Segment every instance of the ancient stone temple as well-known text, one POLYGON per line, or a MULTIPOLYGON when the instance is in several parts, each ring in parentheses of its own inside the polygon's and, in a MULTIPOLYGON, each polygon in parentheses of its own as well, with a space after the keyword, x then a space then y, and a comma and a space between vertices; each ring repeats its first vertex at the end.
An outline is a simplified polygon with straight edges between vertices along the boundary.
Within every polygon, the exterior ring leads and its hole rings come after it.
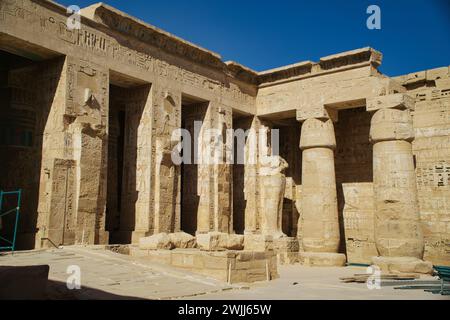
MULTIPOLYGON (((377 71, 382 61, 381 53, 371 48, 363 48, 258 73, 233 61, 224 62, 219 55, 190 43, 102 3, 81 9, 80 26, 72 25, 65 7, 47 0, 0 0, 0 190, 24 190, 18 233, 18 247, 22 249, 45 248, 54 245, 94 244, 132 244, 146 250, 196 247, 206 252, 274 252, 280 263, 300 263, 311 265, 377 264, 391 270, 429 272, 431 264, 450 266, 450 70, 448 66, 392 78, 377 71), (221 161, 172 161, 176 155, 196 160, 200 149, 207 158, 212 154, 221 161), (248 132, 242 144, 232 132, 248 132), (218 131, 219 143, 207 134, 218 131)), ((13 232, 7 220, 1 224, 1 234, 13 232)))

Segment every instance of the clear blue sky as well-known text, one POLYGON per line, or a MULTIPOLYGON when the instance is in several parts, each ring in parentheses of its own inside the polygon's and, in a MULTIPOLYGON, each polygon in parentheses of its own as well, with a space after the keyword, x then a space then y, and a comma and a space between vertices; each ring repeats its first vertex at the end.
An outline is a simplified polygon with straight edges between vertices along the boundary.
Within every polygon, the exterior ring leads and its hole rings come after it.
MULTIPOLYGON (((318 61, 320 57, 348 50, 369 46, 381 51, 384 55, 383 63, 380 69, 385 74, 393 76, 431 68, 450 65, 450 0, 390 0, 386 1, 366 0, 228 0, 106 0, 104 2, 138 18, 196 44, 220 54, 224 60, 234 60, 255 70, 260 71, 306 60, 318 61), (366 23, 368 16, 365 9, 372 4, 380 5, 381 10, 382 30, 367 30, 366 23)), ((99 1, 79 0, 57 0, 60 4, 69 5, 74 4, 83 7, 99 1)))

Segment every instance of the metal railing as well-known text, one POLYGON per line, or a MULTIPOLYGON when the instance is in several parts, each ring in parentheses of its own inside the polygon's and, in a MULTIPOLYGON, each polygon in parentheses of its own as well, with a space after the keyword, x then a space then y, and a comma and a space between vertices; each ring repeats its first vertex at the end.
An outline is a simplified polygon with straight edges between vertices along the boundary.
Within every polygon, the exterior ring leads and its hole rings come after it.
POLYGON ((0 240, 6 243, 6 246, 0 246, 0 250, 10 250, 14 251, 15 250, 18 225, 19 218, 20 212, 20 207, 22 192, 21 188, 20 190, 14 191, 9 191, 7 192, 0 190, 0 219, 5 216, 15 214, 14 228, 12 236, 13 236, 12 240, 4 238, 5 237, 0 236, 0 240), (17 203, 16 207, 5 212, 3 212, 3 202, 4 196, 10 196, 13 195, 17 195, 17 203))

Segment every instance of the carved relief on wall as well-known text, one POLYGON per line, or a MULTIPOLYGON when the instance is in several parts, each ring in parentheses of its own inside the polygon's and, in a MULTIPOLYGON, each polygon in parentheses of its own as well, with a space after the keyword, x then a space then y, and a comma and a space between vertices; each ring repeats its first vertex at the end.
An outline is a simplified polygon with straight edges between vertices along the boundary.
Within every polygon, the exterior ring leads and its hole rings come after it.
MULTIPOLYGON (((140 46, 139 51, 124 45, 114 38, 86 25, 82 25, 81 29, 68 30, 66 23, 67 17, 50 10, 30 1, 25 0, 21 2, 13 1, 3 1, 0 10, 0 22, 9 25, 19 24, 44 33, 50 38, 60 41, 61 47, 56 49, 65 50, 65 54, 77 55, 81 56, 80 51, 97 57, 103 60, 109 59, 120 65, 124 64, 136 68, 137 71, 146 73, 151 72, 156 77, 178 82, 181 85, 185 85, 204 90, 216 96, 220 96, 250 106, 254 105, 254 98, 245 92, 234 83, 224 83, 190 71, 154 56, 154 51, 145 46, 140 46)), ((126 19, 113 22, 113 25, 127 23, 126 19)), ((167 40, 167 46, 171 46, 172 42, 167 40)))

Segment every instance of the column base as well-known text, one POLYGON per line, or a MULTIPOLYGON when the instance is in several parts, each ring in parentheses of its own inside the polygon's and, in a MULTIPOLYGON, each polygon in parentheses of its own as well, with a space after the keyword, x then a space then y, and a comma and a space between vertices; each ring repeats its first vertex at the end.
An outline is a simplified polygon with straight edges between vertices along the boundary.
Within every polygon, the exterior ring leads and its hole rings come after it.
POLYGON ((249 234, 244 236, 244 249, 248 251, 273 251, 274 247, 274 242, 273 237, 268 235, 257 234, 251 235, 249 234))
POLYGON ((132 231, 131 234, 131 243, 134 244, 138 244, 140 239, 146 237, 153 235, 153 232, 151 231, 132 231))
POLYGON ((105 230, 98 230, 96 242, 95 244, 98 244, 105 245, 109 244, 109 232, 105 230))
POLYGON ((287 264, 294 264, 298 262, 299 256, 299 242, 297 238, 291 237, 282 237, 284 238, 274 239, 273 243, 274 251, 277 253, 278 263, 282 265, 287 264))
POLYGON ((316 252, 299 252, 299 260, 302 265, 311 266, 321 266, 325 267, 330 266, 340 266, 338 267, 344 266, 346 262, 346 258, 345 254, 336 253, 316 252))
POLYGON ((421 260, 417 258, 413 257, 372 257, 372 264, 378 266, 382 272, 391 273, 411 273, 428 274, 432 274, 433 270, 433 266, 431 262, 421 260))
POLYGON ((236 250, 242 250, 244 247, 244 235, 231 234, 218 232, 209 232, 205 234, 197 234, 196 237, 197 247, 205 251, 213 251, 236 250))

